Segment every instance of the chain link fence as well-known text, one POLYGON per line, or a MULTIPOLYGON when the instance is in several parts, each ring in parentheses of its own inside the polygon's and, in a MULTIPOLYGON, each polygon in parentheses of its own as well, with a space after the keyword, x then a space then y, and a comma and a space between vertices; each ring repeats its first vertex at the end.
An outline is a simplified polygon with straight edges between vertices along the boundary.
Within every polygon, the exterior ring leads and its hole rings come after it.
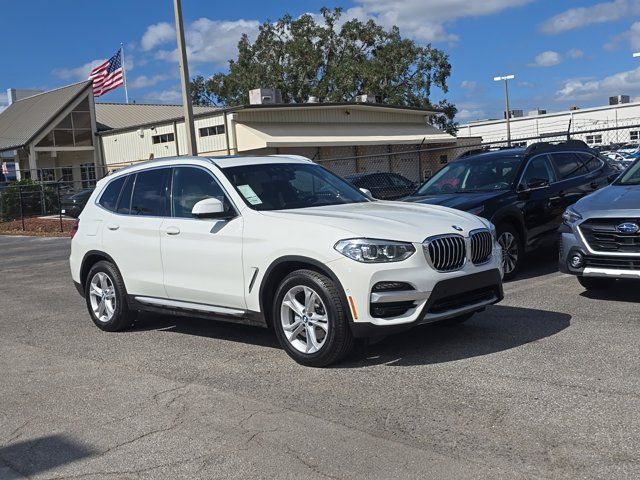
MULTIPOLYGON (((455 144, 425 145, 380 145, 283 148, 263 153, 295 154, 307 157, 349 181, 357 187, 369 189, 374 197, 384 199, 398 199, 413 193, 419 185, 430 178, 445 165, 461 157, 481 152, 512 147, 525 147, 538 142, 562 142, 570 139, 583 141, 613 161, 630 162, 640 155, 640 122, 639 124, 566 132, 561 131, 546 133, 536 136, 512 138, 509 146, 506 141, 483 142, 480 137, 458 137, 455 144)), ((18 171, 19 182, 0 183, 0 232, 12 232, 31 231, 53 234, 69 231, 75 217, 79 214, 95 185, 96 179, 138 162, 125 162, 116 164, 112 163, 101 169, 92 165, 41 169, 37 171, 37 179, 31 179, 32 171, 18 171)))

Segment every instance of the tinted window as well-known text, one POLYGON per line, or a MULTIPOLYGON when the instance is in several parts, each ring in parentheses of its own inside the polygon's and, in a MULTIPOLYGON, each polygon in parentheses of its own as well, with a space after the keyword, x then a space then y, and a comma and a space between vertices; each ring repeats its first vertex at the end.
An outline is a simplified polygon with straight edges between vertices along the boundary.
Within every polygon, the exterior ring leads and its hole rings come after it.
POLYGON ((224 169, 225 174, 243 198, 248 206, 257 210, 269 210, 292 209, 331 205, 346 204, 368 201, 367 197, 345 181, 321 167, 310 163, 284 163, 282 164, 260 164, 229 167, 224 169))
POLYGON ((591 172, 599 169, 602 165, 602 161, 595 156, 589 153, 577 153, 578 158, 584 163, 588 171, 591 172))
POLYGON ((119 177, 108 184, 101 196, 99 202, 99 204, 108 210, 112 211, 116 211, 117 202, 121 191, 125 181, 126 177, 119 177))
POLYGON ((124 214, 129 214, 130 212, 131 199, 135 175, 128 175, 118 201, 117 209, 117 213, 124 214))
POLYGON ((206 198, 216 198, 224 203, 226 209, 231 208, 222 189, 212 175, 198 168, 184 167, 174 168, 172 190, 172 202, 173 216, 178 217, 191 218, 193 206, 198 202, 206 198))
POLYGON ((560 179, 566 179, 578 176, 587 173, 587 169, 574 153, 553 153, 552 157, 558 171, 560 179))
POLYGON ((390 179, 391 184, 396 187, 400 187, 405 188, 411 187, 411 182, 408 180, 398 175, 390 175, 389 179, 390 179))
POLYGON ((172 169, 156 169, 147 171, 139 172, 136 176, 135 184, 131 204, 131 214, 135 215, 150 216, 163 216, 167 215, 168 209, 168 197, 167 193, 168 179, 172 169))
POLYGON ((527 187, 533 183, 545 180, 552 184, 556 180, 554 172, 546 156, 539 156, 532 159, 527 166, 523 176, 523 182, 525 187, 527 187))

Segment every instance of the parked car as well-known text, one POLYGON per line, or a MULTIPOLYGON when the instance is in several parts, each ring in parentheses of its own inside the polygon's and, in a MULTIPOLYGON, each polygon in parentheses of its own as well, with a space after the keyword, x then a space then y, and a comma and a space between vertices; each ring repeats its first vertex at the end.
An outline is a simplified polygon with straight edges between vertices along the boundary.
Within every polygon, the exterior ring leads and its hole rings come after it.
POLYGON ((515 148, 478 154, 454 161, 446 166, 418 189, 407 201, 441 205, 459 209, 487 218, 496 225, 499 243, 502 247, 505 279, 513 278, 521 266, 526 253, 536 248, 551 244, 557 240, 557 230, 562 220, 563 210, 583 196, 607 185, 616 178, 618 172, 611 167, 581 141, 569 141, 557 144, 537 143, 525 148, 515 148))
POLYGON ((611 185, 583 198, 567 209, 563 215, 563 223, 560 227, 560 256, 559 267, 562 272, 576 275, 582 286, 588 290, 604 289, 611 286, 616 278, 626 278, 640 280, 640 160, 638 160, 611 185))
POLYGON ((394 200, 409 195, 414 192, 416 188, 416 184, 403 176, 396 173, 381 172, 377 173, 364 173, 352 174, 344 178, 358 188, 363 188, 369 191, 374 198, 386 200, 394 200))
POLYGON ((177 158, 157 160, 121 170, 100 181, 73 229, 70 262, 73 280, 86 302, 91 319, 101 330, 114 331, 129 327, 139 309, 218 318, 272 327, 285 351, 302 365, 323 366, 339 360, 351 350, 355 337, 387 334, 423 323, 438 322, 457 323, 502 299, 501 253, 490 221, 444 207, 373 200, 342 179, 304 157, 275 157, 177 158))
POLYGON ((61 200, 61 214, 76 218, 80 215, 91 195, 94 189, 84 189, 79 192, 65 198, 61 200))

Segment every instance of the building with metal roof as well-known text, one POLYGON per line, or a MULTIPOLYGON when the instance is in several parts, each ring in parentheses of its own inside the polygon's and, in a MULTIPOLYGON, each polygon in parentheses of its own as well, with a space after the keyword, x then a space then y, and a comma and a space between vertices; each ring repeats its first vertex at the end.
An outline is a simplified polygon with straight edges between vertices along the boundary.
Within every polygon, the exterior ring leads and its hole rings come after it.
MULTIPOLYGON (((46 181, 74 182, 76 188, 90 186, 102 175, 126 165, 151 159, 186 154, 186 137, 182 106, 175 105, 95 103, 90 82, 86 81, 16 100, 0 114, 0 160, 17 162, 21 176, 46 181)), ((318 161, 327 161, 326 165, 345 174, 372 169, 376 171, 398 169, 400 164, 412 161, 416 166, 411 176, 420 179, 420 163, 399 153, 422 147, 455 143, 456 139, 433 126, 431 120, 435 112, 423 109, 362 102, 351 103, 255 104, 224 108, 194 107, 197 146, 199 155, 216 156, 234 154, 299 154, 318 161)))

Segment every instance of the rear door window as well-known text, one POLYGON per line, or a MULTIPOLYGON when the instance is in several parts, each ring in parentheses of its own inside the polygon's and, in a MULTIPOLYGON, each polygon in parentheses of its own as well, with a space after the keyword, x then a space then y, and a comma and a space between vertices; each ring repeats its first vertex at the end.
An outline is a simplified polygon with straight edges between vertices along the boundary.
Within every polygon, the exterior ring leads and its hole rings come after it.
POLYGON ((139 172, 137 173, 131 202, 131 214, 143 216, 168 216, 169 212, 169 201, 168 188, 171 168, 163 168, 139 172))
POLYGON ((592 172, 597 170, 601 167, 603 162, 597 157, 589 153, 584 152, 580 152, 576 154, 578 157, 584 164, 589 172, 592 172))
POLYGON ((99 203, 102 207, 112 212, 116 211, 118 198, 119 198, 121 191, 127 177, 123 176, 116 179, 109 183, 102 194, 100 198, 99 203))
POLYGON ((553 153, 551 156, 555 164, 561 180, 570 179, 587 173, 587 169, 580 159, 573 153, 565 152, 567 153, 553 153))

